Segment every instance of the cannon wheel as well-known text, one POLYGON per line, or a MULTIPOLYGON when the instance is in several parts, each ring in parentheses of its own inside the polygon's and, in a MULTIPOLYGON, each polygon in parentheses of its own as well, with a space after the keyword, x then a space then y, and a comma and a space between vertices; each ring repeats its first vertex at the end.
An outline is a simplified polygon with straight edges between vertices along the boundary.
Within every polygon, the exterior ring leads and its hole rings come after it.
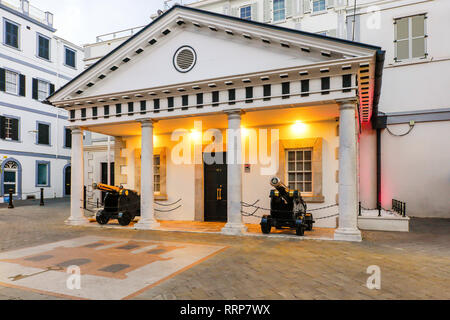
POLYGON ((122 216, 122 218, 118 218, 118 221, 121 226, 128 226, 131 222, 133 219, 133 218, 128 212, 124 212, 122 216))
POLYGON ((307 230, 308 231, 312 231, 313 229, 313 223, 311 222, 310 221, 307 225, 306 231, 307 230))
POLYGON ((301 224, 297 226, 296 231, 296 235, 299 236, 304 236, 305 226, 302 224, 301 224))
POLYGON ((269 234, 271 231, 272 226, 271 225, 271 221, 268 219, 266 223, 261 223, 261 230, 263 234, 269 234))
POLYGON ((98 213, 97 213, 96 217, 96 221, 101 225, 105 225, 109 222, 110 218, 105 212, 104 210, 103 210, 98 213))

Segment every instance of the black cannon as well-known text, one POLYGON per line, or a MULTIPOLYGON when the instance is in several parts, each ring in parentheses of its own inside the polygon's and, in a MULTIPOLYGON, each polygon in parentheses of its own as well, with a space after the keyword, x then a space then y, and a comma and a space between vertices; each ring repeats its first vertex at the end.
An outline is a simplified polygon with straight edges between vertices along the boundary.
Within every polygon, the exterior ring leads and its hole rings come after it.
POLYGON ((116 187, 103 184, 94 184, 93 188, 106 192, 104 200, 104 206, 103 210, 99 211, 96 216, 96 220, 99 224, 104 225, 108 223, 110 219, 117 219, 120 225, 124 226, 128 226, 135 217, 140 215, 140 196, 134 191, 125 189, 122 187, 116 187))
POLYGON ((305 230, 312 231, 314 222, 312 213, 307 213, 307 206, 302 198, 299 190, 289 190, 279 179, 275 177, 271 179, 271 184, 275 189, 271 191, 270 195, 271 201, 271 210, 270 215, 263 216, 261 223, 261 229, 264 234, 270 234, 272 226, 278 229, 289 228, 296 229, 296 234, 300 236, 304 235, 305 230))

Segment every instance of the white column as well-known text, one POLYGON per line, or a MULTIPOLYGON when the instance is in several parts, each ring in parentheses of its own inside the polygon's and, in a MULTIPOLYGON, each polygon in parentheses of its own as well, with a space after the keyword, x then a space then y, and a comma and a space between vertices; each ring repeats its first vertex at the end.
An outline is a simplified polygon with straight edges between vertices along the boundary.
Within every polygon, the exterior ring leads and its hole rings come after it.
POLYGON ((339 152, 339 226, 334 235, 335 240, 346 241, 362 241, 361 233, 357 225, 358 206, 357 199, 357 148, 355 120, 356 104, 356 100, 345 100, 340 103, 340 114, 339 137, 340 141, 339 152))
POLYGON ((69 225, 81 225, 89 223, 87 218, 84 216, 83 203, 84 174, 84 164, 83 135, 83 131, 78 127, 71 128, 72 132, 71 166, 71 194, 70 217, 64 222, 69 225))
POLYGON ((160 225, 156 220, 154 214, 154 179, 153 156, 153 120, 143 120, 141 123, 142 140, 141 155, 141 214, 140 221, 136 224, 135 228, 139 230, 150 230, 159 227, 160 225))
POLYGON ((248 231, 243 222, 241 210, 242 194, 242 150, 241 121, 241 110, 236 111, 232 111, 228 113, 227 149, 227 212, 228 222, 222 230, 222 233, 232 235, 238 235, 248 231))

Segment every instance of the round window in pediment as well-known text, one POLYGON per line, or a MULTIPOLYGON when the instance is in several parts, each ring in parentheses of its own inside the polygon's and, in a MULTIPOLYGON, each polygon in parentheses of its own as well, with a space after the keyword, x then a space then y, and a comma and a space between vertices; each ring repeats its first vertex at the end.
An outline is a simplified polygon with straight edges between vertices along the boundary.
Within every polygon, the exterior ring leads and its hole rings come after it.
POLYGON ((177 71, 184 73, 185 73, 193 69, 195 65, 197 60, 197 56, 195 51, 192 47, 188 46, 184 46, 179 48, 176 52, 174 56, 174 65, 177 71))

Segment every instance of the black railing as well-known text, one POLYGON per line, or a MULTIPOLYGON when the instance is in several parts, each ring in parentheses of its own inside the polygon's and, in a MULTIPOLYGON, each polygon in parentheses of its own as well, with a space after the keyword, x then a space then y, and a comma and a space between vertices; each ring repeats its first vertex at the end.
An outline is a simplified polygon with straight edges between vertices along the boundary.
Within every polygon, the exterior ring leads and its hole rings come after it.
POLYGON ((392 199, 392 209, 393 211, 398 213, 404 217, 406 217, 406 203, 404 202, 399 201, 394 199, 392 199))

